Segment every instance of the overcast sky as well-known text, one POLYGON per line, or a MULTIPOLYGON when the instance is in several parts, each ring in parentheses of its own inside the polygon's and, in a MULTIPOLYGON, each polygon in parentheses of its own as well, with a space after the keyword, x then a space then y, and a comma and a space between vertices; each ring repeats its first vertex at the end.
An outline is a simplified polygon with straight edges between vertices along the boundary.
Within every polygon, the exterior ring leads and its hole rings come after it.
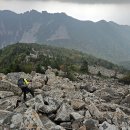
POLYGON ((47 11, 50 13, 60 12, 64 12, 68 15, 81 20, 88 20, 95 21, 95 22, 100 20, 113 21, 119 24, 123 24, 130 25, 130 0, 0 0, 0 10, 11 10, 18 13, 22 13, 26 11, 34 9, 40 12, 43 11, 47 11))

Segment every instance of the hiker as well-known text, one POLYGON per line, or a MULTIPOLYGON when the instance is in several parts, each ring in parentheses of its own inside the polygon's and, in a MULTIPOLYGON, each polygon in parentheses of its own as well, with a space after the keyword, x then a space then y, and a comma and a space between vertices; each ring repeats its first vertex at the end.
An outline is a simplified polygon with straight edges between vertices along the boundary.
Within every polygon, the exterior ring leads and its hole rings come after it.
POLYGON ((23 98, 25 102, 26 100, 26 94, 30 92, 33 97, 34 97, 34 91, 29 88, 28 87, 29 83, 33 81, 28 82, 30 81, 27 81, 27 79, 21 78, 18 80, 17 86, 18 84, 18 87, 20 87, 22 91, 23 95, 24 93, 23 98))
POLYGON ((47 85, 48 81, 48 76, 46 76, 44 82, 45 80, 45 85, 47 85))

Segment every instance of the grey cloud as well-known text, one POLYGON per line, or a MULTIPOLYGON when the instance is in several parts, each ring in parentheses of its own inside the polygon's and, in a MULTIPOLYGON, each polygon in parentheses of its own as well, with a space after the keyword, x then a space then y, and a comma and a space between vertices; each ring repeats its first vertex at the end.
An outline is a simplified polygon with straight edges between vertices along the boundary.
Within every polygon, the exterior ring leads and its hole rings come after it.
MULTIPOLYGON (((45 2, 50 1, 66 2, 77 3, 81 3, 82 5, 82 3, 86 4, 84 3, 89 4, 125 4, 130 3, 130 0, 28 0, 29 1, 47 1, 45 2)), ((24 0, 26 1, 28 1, 26 0, 24 0)), ((8 1, 9 1, 10 0, 8 0, 8 1)), ((21 1, 22 1, 23 0, 21 0, 21 1)))

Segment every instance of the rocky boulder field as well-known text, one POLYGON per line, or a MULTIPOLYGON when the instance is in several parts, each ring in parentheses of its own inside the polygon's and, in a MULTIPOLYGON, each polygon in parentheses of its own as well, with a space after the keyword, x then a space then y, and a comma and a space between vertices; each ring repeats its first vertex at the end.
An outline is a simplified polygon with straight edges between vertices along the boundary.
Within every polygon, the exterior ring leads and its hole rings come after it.
POLYGON ((95 75, 84 75, 76 74, 78 81, 71 81, 67 78, 60 77, 55 75, 55 70, 49 68, 44 75, 42 74, 34 72, 30 74, 26 74, 23 72, 16 73, 0 74, 0 130, 130 130, 130 86, 118 83, 116 79, 108 78, 102 78, 95 75), (21 77, 33 80, 29 86, 35 91, 35 95, 34 99, 28 92, 26 102, 23 101, 23 96, 24 95, 20 96, 21 90, 17 85, 17 80, 21 77), (45 80, 46 75, 49 79, 47 85, 45 85, 45 80), (15 105, 18 104, 18 106, 15 105))

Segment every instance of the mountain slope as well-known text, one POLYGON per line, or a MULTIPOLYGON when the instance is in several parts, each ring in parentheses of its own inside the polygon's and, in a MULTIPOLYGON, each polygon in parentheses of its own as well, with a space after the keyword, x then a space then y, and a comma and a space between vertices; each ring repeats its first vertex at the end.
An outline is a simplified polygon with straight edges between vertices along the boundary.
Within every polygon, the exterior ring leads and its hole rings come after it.
POLYGON ((6 73, 13 72, 18 72, 20 71, 29 72, 29 73, 34 70, 35 71, 40 71, 41 73, 43 65, 46 69, 50 64, 53 68, 61 69, 65 70, 66 68, 71 67, 68 69, 75 71, 80 71, 80 67, 83 65, 84 61, 87 61, 89 65, 100 66, 104 67, 108 69, 116 69, 121 72, 122 68, 107 61, 100 59, 98 59, 90 55, 85 54, 78 51, 61 48, 44 45, 34 44, 30 44, 18 43, 16 44, 10 45, 0 50, 0 72, 6 73))
POLYGON ((129 36, 130 32, 130 28, 129 26, 121 25, 111 22, 107 22, 103 20, 95 23, 90 21, 80 21, 71 17, 70 17, 63 13, 50 14, 44 11, 40 13, 34 10, 30 11, 29 13, 29 11, 22 14, 18 14, 8 11, 0 11, 0 43, 2 48, 8 44, 19 42, 33 43, 37 42, 43 44, 48 44, 62 47, 75 49, 78 50, 94 55, 97 57, 101 58, 117 63, 130 60, 130 38, 129 36))

